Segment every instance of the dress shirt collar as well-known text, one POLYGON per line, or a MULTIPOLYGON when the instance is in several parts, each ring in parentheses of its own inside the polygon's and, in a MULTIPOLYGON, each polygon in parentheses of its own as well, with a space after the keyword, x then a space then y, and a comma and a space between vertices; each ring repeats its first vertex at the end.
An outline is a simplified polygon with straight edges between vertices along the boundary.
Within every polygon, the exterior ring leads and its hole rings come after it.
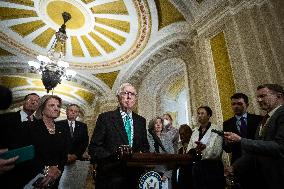
POLYGON ((128 115, 132 120, 132 111, 128 113, 123 111, 120 109, 120 113, 123 119, 126 118, 124 117, 128 115))
POLYGON ((239 120, 243 117, 244 117, 246 121, 247 119, 247 112, 246 112, 240 116, 236 115, 235 116, 237 120, 239 120))
POLYGON ((75 127, 75 120, 73 121, 71 121, 67 119, 69 127, 71 124, 72 123, 73 130, 75 127))
MULTIPOLYGON (((20 111, 21 121, 21 122, 28 121, 27 116, 28 118, 28 114, 22 110, 20 111)), ((31 121, 33 121, 33 115, 29 116, 31 117, 31 121)))

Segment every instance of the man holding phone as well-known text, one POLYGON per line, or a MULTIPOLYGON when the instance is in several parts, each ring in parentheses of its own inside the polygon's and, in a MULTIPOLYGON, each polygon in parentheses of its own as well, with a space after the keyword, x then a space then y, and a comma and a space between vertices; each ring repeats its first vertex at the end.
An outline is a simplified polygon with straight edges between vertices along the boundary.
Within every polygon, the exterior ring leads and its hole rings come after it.
MULTIPOLYGON (((10 105, 12 101, 12 93, 10 89, 6 87, 0 85, 0 110, 4 110, 8 108, 9 108, 10 105)), ((14 168, 16 160, 19 158, 17 157, 12 157, 14 158, 5 159, 1 159, 0 157, 0 174, 2 174, 14 168)), ((6 149, 0 149, 0 156, 8 150, 6 149)))
MULTIPOLYGON (((40 97, 36 93, 32 93, 24 96, 23 108, 21 111, 2 114, 0 114, 0 149, 6 149, 10 150, 19 148, 27 146, 25 142, 25 137, 23 133, 22 122, 27 121, 33 121, 33 114, 38 107, 40 97)), ((30 180, 25 173, 31 166, 31 162, 28 161, 14 165, 19 157, 18 156, 7 159, 0 159, 0 169, 2 174, 0 174, 0 181, 1 185, 6 186, 10 188, 16 189, 21 188, 30 180)))

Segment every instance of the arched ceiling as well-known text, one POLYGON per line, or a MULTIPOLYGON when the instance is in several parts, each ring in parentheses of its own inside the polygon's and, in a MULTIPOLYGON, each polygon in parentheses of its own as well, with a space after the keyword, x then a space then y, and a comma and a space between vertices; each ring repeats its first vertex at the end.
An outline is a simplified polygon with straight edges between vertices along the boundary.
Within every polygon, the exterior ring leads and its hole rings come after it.
POLYGON ((40 76, 28 72, 28 68, 27 61, 35 59, 38 54, 46 55, 55 36, 54 35, 63 22, 61 14, 68 11, 72 16, 71 20, 67 22, 67 32, 66 55, 64 60, 70 63, 70 68, 76 70, 78 74, 73 78, 71 82, 63 81, 55 90, 55 92, 66 97, 66 101, 70 101, 74 99, 83 105, 87 106, 95 102, 98 97, 111 94, 114 85, 119 83, 123 77, 131 78, 132 76, 128 73, 134 73, 132 64, 140 64, 141 57, 147 49, 151 49, 153 42, 158 38, 169 37, 177 31, 175 30, 164 30, 164 28, 174 28, 170 26, 187 21, 184 16, 173 3, 173 0, 69 0, 6 0, 0 2, 0 83, 9 80, 9 85, 16 93, 19 98, 23 96, 23 91, 31 91, 40 93, 44 93, 44 88, 40 83, 40 76), (162 31, 168 34, 159 34, 162 31))
POLYGON ((9 0, 0 2, 0 15, 1 21, 0 25, 6 37, 14 39, 16 43, 23 46, 25 50, 33 55, 42 54, 46 54, 52 43, 55 37, 54 34, 63 23, 62 12, 69 12, 72 18, 66 25, 68 38, 66 42, 66 52, 65 61, 71 63, 73 67, 82 68, 94 68, 100 66, 114 67, 126 63, 138 55, 146 45, 151 33, 151 18, 147 2, 142 0, 109 0, 105 1, 99 0, 95 1, 81 0, 39 0, 35 1, 27 0, 9 0))

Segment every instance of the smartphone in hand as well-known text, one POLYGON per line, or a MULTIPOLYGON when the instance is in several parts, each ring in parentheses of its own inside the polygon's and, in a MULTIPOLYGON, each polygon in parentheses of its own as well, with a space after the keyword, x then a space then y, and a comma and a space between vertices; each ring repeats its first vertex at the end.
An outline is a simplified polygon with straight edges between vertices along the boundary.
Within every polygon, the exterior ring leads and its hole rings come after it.
POLYGON ((14 157, 19 156, 15 163, 17 164, 18 163, 26 161, 33 159, 35 155, 34 146, 32 145, 28 146, 27 146, 11 150, 9 150, 1 154, 0 153, 0 158, 3 159, 8 159, 14 157))

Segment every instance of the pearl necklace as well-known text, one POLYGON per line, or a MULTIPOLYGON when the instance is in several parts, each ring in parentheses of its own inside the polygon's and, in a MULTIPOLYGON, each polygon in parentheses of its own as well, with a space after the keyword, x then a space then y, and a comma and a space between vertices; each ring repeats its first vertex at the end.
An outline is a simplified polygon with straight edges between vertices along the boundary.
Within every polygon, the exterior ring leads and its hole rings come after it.
POLYGON ((50 135, 51 134, 55 134, 56 128, 55 130, 55 126, 52 127, 54 128, 48 128, 47 126, 47 129, 50 135))

